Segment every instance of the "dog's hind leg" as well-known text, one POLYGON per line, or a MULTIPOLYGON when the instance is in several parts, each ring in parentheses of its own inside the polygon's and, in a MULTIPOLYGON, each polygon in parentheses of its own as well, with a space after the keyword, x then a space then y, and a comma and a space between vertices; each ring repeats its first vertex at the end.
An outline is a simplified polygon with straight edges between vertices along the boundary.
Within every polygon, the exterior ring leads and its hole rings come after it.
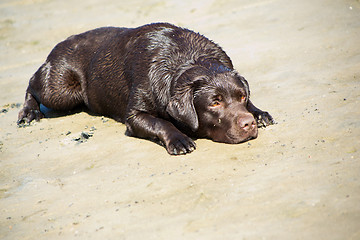
POLYGON ((23 107, 18 116, 18 125, 29 123, 34 120, 39 120, 44 116, 40 109, 40 103, 49 108, 56 110, 70 110, 83 103, 82 89, 80 81, 80 78, 83 77, 81 73, 75 69, 71 69, 70 67, 59 64, 51 66, 50 62, 45 62, 32 77, 29 82, 29 85, 26 91, 25 100, 23 107))
POLYGON ((39 121, 40 119, 44 117, 40 110, 40 104, 31 93, 31 89, 30 86, 26 89, 25 100, 23 107, 20 111, 18 115, 18 119, 17 124, 20 125, 25 123, 29 123, 33 120, 39 121))

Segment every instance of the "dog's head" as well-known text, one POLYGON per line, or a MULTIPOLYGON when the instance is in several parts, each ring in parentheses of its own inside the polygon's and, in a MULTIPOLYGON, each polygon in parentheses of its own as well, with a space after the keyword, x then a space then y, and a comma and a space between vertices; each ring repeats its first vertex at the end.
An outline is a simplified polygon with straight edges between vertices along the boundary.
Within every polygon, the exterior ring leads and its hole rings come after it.
POLYGON ((254 117, 247 109, 247 104, 249 100, 249 87, 247 82, 244 78, 234 71, 212 71, 203 67, 194 67, 185 71, 177 80, 173 87, 170 101, 167 107, 167 112, 177 121, 190 127, 197 137, 206 137, 218 142, 231 143, 240 143, 257 137, 258 131, 254 117))

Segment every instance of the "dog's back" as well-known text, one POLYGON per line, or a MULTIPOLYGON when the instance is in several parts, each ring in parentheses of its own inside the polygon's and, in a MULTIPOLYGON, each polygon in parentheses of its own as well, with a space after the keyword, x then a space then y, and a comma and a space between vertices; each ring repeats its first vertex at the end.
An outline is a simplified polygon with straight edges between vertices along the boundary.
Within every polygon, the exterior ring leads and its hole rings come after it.
POLYGON ((209 60, 215 60, 232 70, 233 66, 231 60, 219 46, 202 35, 189 30, 166 23, 156 23, 134 28, 129 28, 105 42, 97 54, 93 56, 87 76, 87 106, 92 110, 98 113, 109 115, 119 121, 125 122, 127 109, 135 108, 140 111, 150 112, 163 118, 167 116, 166 107, 169 101, 172 87, 182 73, 199 62, 209 60), (123 94, 118 95, 119 91, 123 94))

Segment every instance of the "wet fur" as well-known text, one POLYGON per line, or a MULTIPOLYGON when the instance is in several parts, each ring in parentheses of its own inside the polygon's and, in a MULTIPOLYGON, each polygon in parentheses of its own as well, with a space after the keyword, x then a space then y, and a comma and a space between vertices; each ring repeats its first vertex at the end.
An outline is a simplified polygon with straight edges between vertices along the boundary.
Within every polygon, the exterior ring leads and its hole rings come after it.
POLYGON ((169 154, 183 154, 195 150, 195 144, 191 137, 206 137, 220 142, 237 143, 257 137, 257 124, 267 125, 273 123, 272 117, 254 106, 249 99, 250 93, 247 81, 234 70, 231 60, 218 45, 198 33, 166 23, 156 23, 134 28, 122 28, 108 27, 95 29, 81 34, 72 36, 57 45, 51 52, 46 61, 31 78, 26 93, 24 107, 19 113, 18 124, 30 123, 43 117, 39 107, 40 103, 49 108, 57 110, 69 110, 84 104, 93 112, 111 117, 127 125, 127 135, 158 140, 164 144, 169 154), (214 108, 210 107, 215 97, 221 96, 222 102, 214 108))

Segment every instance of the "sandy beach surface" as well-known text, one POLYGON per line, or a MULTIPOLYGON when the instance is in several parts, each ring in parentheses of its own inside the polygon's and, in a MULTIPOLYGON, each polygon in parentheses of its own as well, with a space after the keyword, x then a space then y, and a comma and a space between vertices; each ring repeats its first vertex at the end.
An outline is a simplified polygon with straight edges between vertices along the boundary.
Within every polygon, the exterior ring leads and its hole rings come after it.
POLYGON ((360 0, 271 0, 237 1, 233 0, 193 1, 99 1, 1 0, 0 8, 0 239, 264 239, 360 239, 360 0), (196 140, 197 150, 190 154, 176 157, 168 155, 164 148, 150 141, 125 136, 125 126, 111 119, 85 112, 78 112, 67 115, 49 112, 46 118, 25 128, 16 127, 17 114, 22 105, 28 81, 56 44, 71 35, 102 26, 118 26, 135 27, 152 22, 168 22, 200 32, 220 45, 232 59, 235 67, 249 81, 252 101, 259 107, 270 112, 279 124, 260 130, 258 139, 238 145, 222 144, 203 139, 196 140))

